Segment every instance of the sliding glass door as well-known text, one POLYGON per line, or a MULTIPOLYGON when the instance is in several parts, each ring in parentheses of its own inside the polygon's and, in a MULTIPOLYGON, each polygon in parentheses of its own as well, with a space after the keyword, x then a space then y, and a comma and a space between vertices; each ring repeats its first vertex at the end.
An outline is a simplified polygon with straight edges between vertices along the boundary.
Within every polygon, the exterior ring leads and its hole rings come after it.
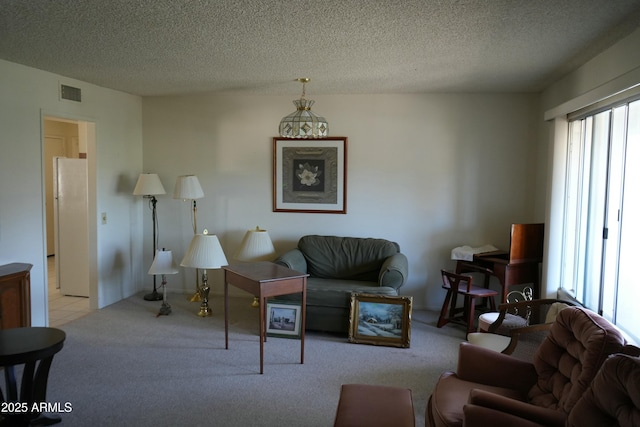
POLYGON ((634 189, 640 182, 640 102, 635 100, 570 121, 569 152, 567 168, 563 243, 562 278, 563 287, 588 307, 598 312, 640 341, 640 314, 638 309, 634 309, 634 303, 640 295, 640 286, 633 282, 631 268, 633 262, 634 248, 640 238, 640 192, 634 189))

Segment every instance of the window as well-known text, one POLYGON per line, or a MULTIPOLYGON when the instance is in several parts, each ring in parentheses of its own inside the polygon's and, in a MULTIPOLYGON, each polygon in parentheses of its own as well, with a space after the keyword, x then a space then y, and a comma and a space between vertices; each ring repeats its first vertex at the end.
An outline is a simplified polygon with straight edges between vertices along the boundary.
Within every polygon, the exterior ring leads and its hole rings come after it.
POLYGON ((635 308, 640 297, 640 287, 633 276, 632 269, 636 248, 640 242, 640 191, 633 191, 640 181, 640 99, 617 105, 570 121, 569 130, 561 275, 563 287, 589 308, 600 313, 640 343, 640 311, 635 308))

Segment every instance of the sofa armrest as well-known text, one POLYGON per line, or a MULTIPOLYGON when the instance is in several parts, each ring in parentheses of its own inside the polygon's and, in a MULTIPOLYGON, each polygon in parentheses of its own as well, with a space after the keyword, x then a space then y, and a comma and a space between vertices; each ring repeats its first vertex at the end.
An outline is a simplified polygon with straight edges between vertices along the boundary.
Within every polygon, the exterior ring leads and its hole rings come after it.
MULTIPOLYGON (((539 425, 564 427, 567 417, 564 412, 537 406, 503 396, 485 390, 475 389, 469 393, 469 404, 475 405, 494 410, 499 413, 508 414, 521 419, 528 420, 539 425)), ((522 425, 520 422, 511 425, 522 425)))
POLYGON ((274 262, 275 263, 289 268, 302 273, 307 273, 307 263, 305 258, 300 249, 294 248, 277 258, 274 262))
POLYGON ((533 364, 526 362, 508 355, 465 342, 461 342, 459 349, 458 365, 456 373, 459 378, 463 380, 492 386, 503 387, 519 391, 524 397, 537 381, 537 374, 533 364))
POLYGON ((405 282, 408 276, 408 261, 405 255, 400 252, 385 259, 381 268, 378 279, 379 285, 399 289, 405 282))

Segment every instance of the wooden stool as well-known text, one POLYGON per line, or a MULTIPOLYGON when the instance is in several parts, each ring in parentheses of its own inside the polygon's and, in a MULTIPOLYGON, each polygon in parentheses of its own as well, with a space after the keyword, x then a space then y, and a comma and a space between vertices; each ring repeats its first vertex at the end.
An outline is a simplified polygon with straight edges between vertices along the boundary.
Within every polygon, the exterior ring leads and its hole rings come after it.
POLYGON ((499 295, 497 291, 482 287, 472 285, 472 277, 441 270, 443 281, 442 287, 447 290, 437 325, 438 329, 439 328, 450 322, 462 323, 466 324, 468 334, 474 331, 474 324, 475 298, 488 298, 491 310, 496 311, 494 296, 499 295), (458 293, 464 297, 464 307, 456 307, 458 293), (462 316, 457 315, 462 311, 462 316))
POLYGON ((411 390, 397 387, 361 384, 344 384, 341 388, 341 392, 335 419, 334 427, 415 427, 415 417, 411 390))

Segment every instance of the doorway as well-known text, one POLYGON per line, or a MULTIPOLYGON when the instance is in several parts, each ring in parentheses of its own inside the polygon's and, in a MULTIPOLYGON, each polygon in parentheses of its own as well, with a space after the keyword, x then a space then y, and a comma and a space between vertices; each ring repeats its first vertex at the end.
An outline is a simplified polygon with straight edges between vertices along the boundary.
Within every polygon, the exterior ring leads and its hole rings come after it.
POLYGON ((43 157, 45 183, 46 241, 47 268, 48 324, 55 327, 85 315, 91 311, 90 268, 88 244, 89 233, 88 174, 88 169, 93 162, 88 161, 90 141, 95 141, 95 135, 88 136, 86 129, 95 127, 84 122, 45 115, 43 119, 43 157), (83 189, 85 203, 77 203, 74 195, 73 203, 69 203, 69 185, 72 180, 74 187, 83 189), (63 162, 72 162, 84 173, 72 175, 63 166, 63 162), (66 188, 64 193, 59 187, 64 184, 66 188), (82 242, 80 246, 68 242, 82 242))

